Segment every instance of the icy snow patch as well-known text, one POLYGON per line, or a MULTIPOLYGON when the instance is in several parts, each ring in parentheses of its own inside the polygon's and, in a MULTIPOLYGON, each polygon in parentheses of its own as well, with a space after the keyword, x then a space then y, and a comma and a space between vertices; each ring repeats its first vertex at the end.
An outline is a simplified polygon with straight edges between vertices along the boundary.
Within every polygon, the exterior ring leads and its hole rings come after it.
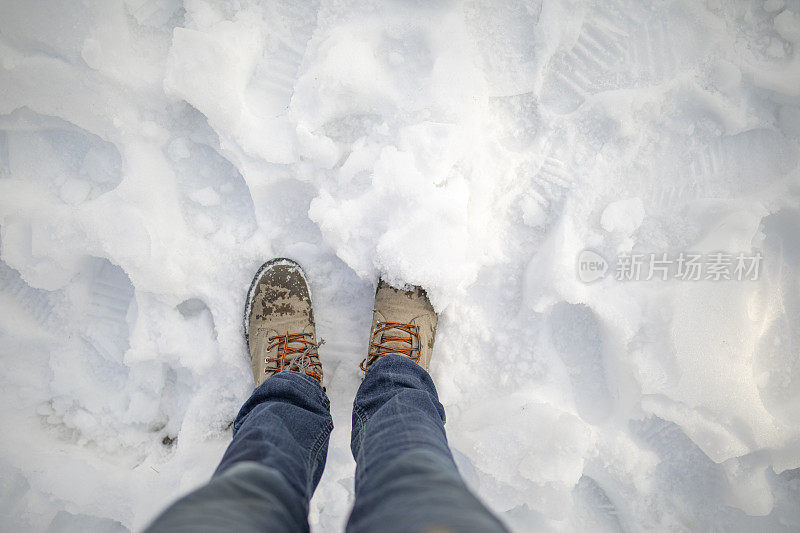
POLYGON ((644 206, 640 198, 631 198, 617 201, 610 204, 603 210, 600 223, 603 229, 609 232, 613 232, 617 231, 627 236, 629 236, 641 226, 645 216, 644 206))

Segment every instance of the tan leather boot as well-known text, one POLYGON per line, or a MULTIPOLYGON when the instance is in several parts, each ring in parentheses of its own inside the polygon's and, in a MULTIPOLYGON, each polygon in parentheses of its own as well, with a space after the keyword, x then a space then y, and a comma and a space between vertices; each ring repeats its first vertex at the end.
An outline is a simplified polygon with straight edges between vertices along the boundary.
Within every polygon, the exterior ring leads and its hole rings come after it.
POLYGON ((270 377, 283 370, 303 372, 322 384, 322 367, 317 351, 318 344, 316 340, 314 319, 309 287, 302 269, 299 264, 288 259, 278 258, 265 263, 258 271, 249 290, 244 317, 245 331, 256 388, 270 377))
POLYGON ((427 371, 431 357, 438 318, 424 290, 417 286, 409 291, 397 289, 380 280, 376 293, 368 356, 361 362, 361 369, 366 372, 380 357, 389 354, 399 354, 412 359, 427 371))

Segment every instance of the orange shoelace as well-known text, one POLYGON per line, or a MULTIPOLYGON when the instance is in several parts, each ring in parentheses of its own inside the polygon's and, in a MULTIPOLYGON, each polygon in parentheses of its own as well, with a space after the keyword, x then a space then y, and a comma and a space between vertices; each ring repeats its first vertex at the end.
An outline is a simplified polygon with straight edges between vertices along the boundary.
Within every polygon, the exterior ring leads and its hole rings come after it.
POLYGON ((265 359, 266 367, 264 372, 279 372, 285 370, 289 370, 303 372, 321 383, 322 375, 313 368, 322 367, 320 362, 311 361, 311 357, 318 357, 317 349, 324 341, 315 344, 310 333, 287 333, 283 335, 269 337, 270 344, 267 349, 268 351, 277 347, 277 357, 265 359), (276 368, 270 368, 270 363, 276 363, 276 368))
POLYGON ((373 362, 385 355, 394 353, 402 355, 418 363, 421 356, 419 333, 419 327, 415 325, 407 323, 391 322, 378 322, 374 331, 370 342, 371 352, 361 363, 360 367, 365 373, 368 369, 365 365, 369 358, 374 358, 373 362), (391 329, 399 330, 407 334, 402 336, 382 334, 391 329), (408 348, 402 347, 392 347, 387 345, 388 342, 401 342, 409 344, 408 348), (380 336, 381 342, 375 342, 376 337, 380 336))

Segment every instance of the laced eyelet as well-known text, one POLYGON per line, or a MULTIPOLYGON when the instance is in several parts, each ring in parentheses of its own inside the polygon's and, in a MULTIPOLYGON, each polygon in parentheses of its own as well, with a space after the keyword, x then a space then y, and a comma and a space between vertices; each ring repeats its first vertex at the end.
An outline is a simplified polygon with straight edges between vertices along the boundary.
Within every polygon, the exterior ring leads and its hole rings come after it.
POLYGON ((324 341, 314 343, 311 333, 288 333, 269 337, 270 342, 267 351, 277 348, 276 357, 265 357, 265 373, 287 370, 302 372, 320 382, 322 378, 321 372, 317 371, 318 367, 321 371, 322 364, 318 361, 311 361, 312 357, 318 357, 316 350, 324 341), (270 363, 275 363, 275 367, 270 367, 270 363))
POLYGON ((360 367, 365 373, 368 369, 366 363, 371 357, 373 360, 370 365, 376 360, 388 354, 397 354, 402 355, 419 364, 421 355, 419 333, 419 327, 413 324, 396 322, 378 322, 373 332, 370 344, 370 354, 361 362, 360 367), (392 347, 387 344, 389 342, 398 342, 407 343, 410 347, 392 347), (404 336, 390 335, 384 333, 393 329, 398 330, 404 333, 404 336), (375 342, 376 337, 380 337, 380 342, 375 342))

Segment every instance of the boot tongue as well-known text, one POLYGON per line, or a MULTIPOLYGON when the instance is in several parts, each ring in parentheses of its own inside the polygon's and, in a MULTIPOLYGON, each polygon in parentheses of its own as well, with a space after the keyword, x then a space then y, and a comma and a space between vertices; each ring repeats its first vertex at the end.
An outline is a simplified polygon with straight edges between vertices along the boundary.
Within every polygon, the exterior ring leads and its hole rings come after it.
POLYGON ((297 369, 298 371, 305 372, 311 368, 314 362, 319 362, 318 353, 317 351, 320 346, 325 343, 325 339, 320 339, 320 341, 315 344, 307 346, 302 353, 285 356, 289 369, 297 369))
MULTIPOLYGON (((413 339, 413 335, 404 329, 390 327, 380 333, 380 338, 376 340, 375 344, 383 345, 384 349, 373 348, 373 352, 380 352, 384 354, 395 352, 404 355, 408 354, 411 348, 416 348, 417 344, 413 339), (390 340, 393 338, 401 339, 399 340, 390 340)), ((415 350, 411 355, 417 355, 415 350)))

